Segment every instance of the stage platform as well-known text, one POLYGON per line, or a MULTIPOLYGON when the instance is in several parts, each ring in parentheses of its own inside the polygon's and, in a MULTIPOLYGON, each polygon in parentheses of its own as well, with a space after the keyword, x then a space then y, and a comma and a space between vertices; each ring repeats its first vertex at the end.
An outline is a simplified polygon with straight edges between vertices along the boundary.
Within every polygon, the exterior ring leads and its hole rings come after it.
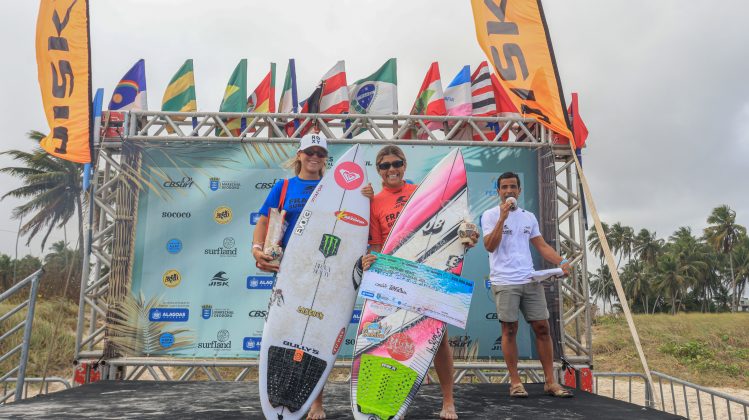
MULTIPOLYGON (((66 418, 128 419, 179 418, 222 419, 263 419, 256 382, 167 382, 145 381, 101 381, 96 383, 26 400, 0 407, 0 419, 57 419, 66 418)), ((543 395, 543 384, 526 384, 530 397, 525 399, 509 398, 507 384, 460 384, 455 387, 456 406, 461 419, 627 419, 677 419, 681 417, 596 395, 578 391, 574 398, 561 399, 543 395)), ((420 391, 406 419, 437 419, 441 406, 441 393, 438 385, 424 385, 420 391)), ((327 384, 324 397, 328 419, 350 419, 351 415, 348 384, 327 384)))

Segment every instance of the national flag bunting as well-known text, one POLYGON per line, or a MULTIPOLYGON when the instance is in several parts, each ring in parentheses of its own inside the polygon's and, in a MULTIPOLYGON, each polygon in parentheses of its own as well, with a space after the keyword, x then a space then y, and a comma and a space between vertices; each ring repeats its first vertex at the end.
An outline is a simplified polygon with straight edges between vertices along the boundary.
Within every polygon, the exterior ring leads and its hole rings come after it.
POLYGON ((397 84, 397 63, 395 58, 391 58, 374 73, 368 77, 358 80, 348 87, 350 104, 350 109, 352 114, 368 114, 385 115, 398 113, 397 84))
POLYGON ((109 104, 109 110, 118 110, 122 111, 135 110, 147 110, 146 82, 145 71, 145 61, 141 58, 135 64, 124 76, 118 84, 115 89, 109 104))
MULTIPOLYGON (((438 62, 433 62, 430 67, 426 75, 410 113, 412 115, 441 116, 446 116, 447 112, 442 88, 438 62)), ((426 133, 416 127, 412 127, 403 138, 426 138, 426 133)), ((444 125, 439 122, 433 122, 426 125, 431 129, 436 129, 440 128, 444 125)))
POLYGON ((494 92, 491 79, 491 75, 487 61, 482 61, 471 77, 472 113, 473 117, 489 117, 497 115, 497 109, 494 92))
POLYGON ((163 95, 161 110, 171 112, 193 112, 197 111, 196 93, 195 87, 193 63, 192 59, 185 60, 185 62, 171 79, 163 95))
POLYGON ((253 92, 247 99, 247 112, 264 113, 272 113, 276 112, 275 95, 275 63, 271 63, 271 67, 269 72, 253 92))
POLYGON ((296 113, 298 110, 298 103, 296 79, 295 66, 295 59, 290 59, 288 65, 281 96, 279 102, 278 109, 279 113, 296 113))
MULTIPOLYGON (((568 108, 569 119, 572 121, 572 130, 574 138, 574 145, 578 154, 584 146, 589 133, 587 128, 579 113, 578 102, 578 94, 573 91, 571 102, 568 108)), ((564 144, 570 140, 560 134, 555 137, 555 142, 559 144, 564 144)))
POLYGON ((470 72, 470 66, 467 65, 463 67, 444 91, 444 98, 447 115, 452 116, 468 116, 472 115, 471 73, 470 72))
MULTIPOLYGON (((229 79, 222 101, 219 108, 219 112, 245 112, 247 100, 247 59, 242 59, 236 67, 229 79)), ((233 135, 237 136, 242 132, 240 119, 236 118, 225 122, 233 135)), ((219 128, 217 128, 217 136, 227 135, 219 128)))
MULTIPOLYGON (((319 104, 319 113, 328 114, 340 114, 349 112, 349 100, 348 89, 346 80, 345 61, 339 61, 322 77, 321 82, 323 87, 319 104)), ((302 110, 302 112, 311 112, 302 110)))

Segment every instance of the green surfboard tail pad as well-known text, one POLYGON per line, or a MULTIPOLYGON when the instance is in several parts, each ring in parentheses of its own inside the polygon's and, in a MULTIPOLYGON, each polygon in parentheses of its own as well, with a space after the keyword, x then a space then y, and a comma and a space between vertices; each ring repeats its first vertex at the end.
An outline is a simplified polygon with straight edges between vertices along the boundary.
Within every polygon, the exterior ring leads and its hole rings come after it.
POLYGON ((415 383, 418 377, 418 373, 410 367, 404 365, 393 359, 365 354, 361 356, 359 375, 357 385, 357 405, 360 413, 374 415, 384 420, 391 419, 397 414, 415 383))

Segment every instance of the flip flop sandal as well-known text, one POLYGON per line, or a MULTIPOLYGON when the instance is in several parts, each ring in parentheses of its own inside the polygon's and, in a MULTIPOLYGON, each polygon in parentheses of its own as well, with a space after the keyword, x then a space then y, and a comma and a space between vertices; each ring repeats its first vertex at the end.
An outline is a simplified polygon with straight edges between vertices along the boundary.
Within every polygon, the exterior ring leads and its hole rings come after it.
POLYGON ((515 384, 511 385, 510 390, 510 396, 516 398, 527 398, 528 394, 524 387, 522 383, 517 383, 519 384, 515 384))
POLYGON ((549 395, 559 398, 569 398, 574 396, 572 392, 564 388, 560 385, 555 383, 551 385, 544 385, 544 392, 549 395))

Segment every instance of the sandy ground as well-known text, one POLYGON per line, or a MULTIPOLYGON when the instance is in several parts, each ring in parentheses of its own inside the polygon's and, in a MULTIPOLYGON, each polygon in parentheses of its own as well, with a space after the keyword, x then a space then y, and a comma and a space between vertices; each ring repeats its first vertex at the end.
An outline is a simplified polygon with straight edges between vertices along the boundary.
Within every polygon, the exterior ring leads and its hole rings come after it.
MULTIPOLYGON (((719 397, 715 397, 714 403, 709 395, 699 391, 699 397, 696 389, 690 388, 684 388, 675 384, 672 391, 671 384, 665 381, 659 384, 658 379, 654 379, 656 390, 656 408, 669 412, 693 419, 726 419, 730 418, 741 419, 749 414, 749 409, 745 412, 744 406, 736 403, 730 403, 731 416, 728 412, 727 400, 719 397)), ((626 378, 617 378, 615 383, 609 378, 599 378, 596 385, 594 380, 594 390, 600 395, 609 397, 613 396, 617 399, 645 406, 645 386, 641 380, 632 380, 631 384, 626 378)), ((749 404, 749 390, 730 388, 710 388, 712 389, 745 401, 749 404)))

